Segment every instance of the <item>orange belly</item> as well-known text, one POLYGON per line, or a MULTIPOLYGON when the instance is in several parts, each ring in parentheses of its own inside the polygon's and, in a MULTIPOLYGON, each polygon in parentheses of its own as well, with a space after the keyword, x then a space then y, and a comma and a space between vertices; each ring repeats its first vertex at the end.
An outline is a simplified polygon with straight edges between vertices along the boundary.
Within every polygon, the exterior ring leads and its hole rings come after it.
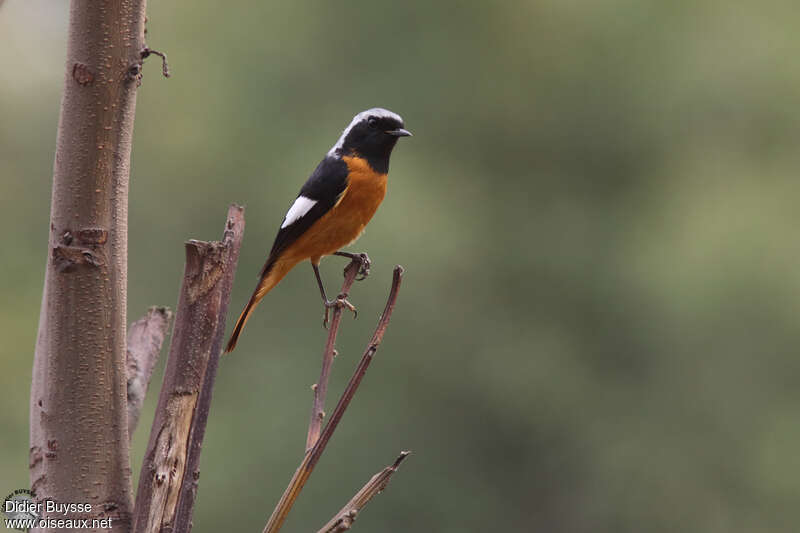
POLYGON ((346 156, 342 157, 349 169, 348 185, 336 205, 313 225, 284 252, 282 259, 295 263, 309 258, 316 264, 323 255, 329 255, 356 240, 362 233, 385 196, 388 175, 375 172, 363 158, 346 156))

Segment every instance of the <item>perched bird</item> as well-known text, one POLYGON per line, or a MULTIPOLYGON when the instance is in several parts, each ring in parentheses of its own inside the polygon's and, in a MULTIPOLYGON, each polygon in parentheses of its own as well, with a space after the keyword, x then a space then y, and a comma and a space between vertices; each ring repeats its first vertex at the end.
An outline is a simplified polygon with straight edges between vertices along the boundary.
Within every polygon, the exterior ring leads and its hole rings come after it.
POLYGON ((339 251, 359 237, 385 196, 390 155, 398 139, 410 135, 399 115, 383 108, 373 108, 357 114, 305 183, 283 219, 267 260, 260 274, 259 282, 236 323, 226 348, 226 353, 233 350, 245 324, 256 306, 273 287, 299 262, 309 259, 313 268, 326 311, 334 305, 343 305, 354 311, 354 307, 345 300, 328 300, 318 268, 322 256, 339 255, 353 258, 356 254, 339 251))

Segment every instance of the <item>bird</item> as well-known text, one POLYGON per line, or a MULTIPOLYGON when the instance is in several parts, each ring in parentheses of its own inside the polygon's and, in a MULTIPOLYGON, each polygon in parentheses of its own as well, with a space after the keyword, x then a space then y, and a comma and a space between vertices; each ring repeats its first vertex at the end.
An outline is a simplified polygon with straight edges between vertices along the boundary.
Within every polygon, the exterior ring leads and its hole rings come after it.
POLYGON ((325 308, 325 326, 329 308, 339 304, 355 312, 355 307, 343 298, 328 300, 319 271, 320 259, 325 256, 338 255, 362 261, 359 273, 363 278, 368 272, 367 255, 345 252, 340 249, 357 240, 383 200, 386 192, 390 156, 399 138, 413 135, 404 126, 404 121, 398 114, 383 108, 371 108, 355 115, 333 146, 322 159, 300 190, 298 195, 284 216, 267 259, 260 273, 258 284, 237 320, 225 350, 227 354, 234 349, 245 325, 255 308, 268 293, 300 262, 310 260, 325 308))

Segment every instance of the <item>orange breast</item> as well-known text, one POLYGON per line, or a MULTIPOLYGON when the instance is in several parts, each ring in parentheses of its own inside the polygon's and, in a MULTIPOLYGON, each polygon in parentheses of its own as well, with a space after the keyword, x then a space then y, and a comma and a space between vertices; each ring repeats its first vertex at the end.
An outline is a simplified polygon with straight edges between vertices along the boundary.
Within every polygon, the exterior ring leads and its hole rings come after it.
POLYGON ((376 173, 363 158, 344 156, 343 158, 349 169, 348 185, 336 205, 313 225, 284 254, 297 261, 310 258, 316 263, 321 256, 330 254, 355 241, 361 234, 385 196, 387 183, 387 174, 376 173))

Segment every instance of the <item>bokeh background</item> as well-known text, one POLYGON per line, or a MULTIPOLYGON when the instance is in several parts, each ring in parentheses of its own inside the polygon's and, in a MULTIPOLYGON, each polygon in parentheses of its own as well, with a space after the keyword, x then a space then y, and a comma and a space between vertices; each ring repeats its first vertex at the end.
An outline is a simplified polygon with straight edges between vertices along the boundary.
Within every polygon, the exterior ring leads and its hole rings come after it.
MULTIPOLYGON (((800 13, 795 2, 541 0, 537 2, 198 2, 150 2, 147 44, 168 53, 174 77, 161 79, 157 57, 148 60, 138 98, 130 198, 129 319, 134 320, 153 304, 175 306, 183 264, 183 240, 219 238, 229 201, 247 204, 247 228, 228 324, 246 301, 282 217, 305 179, 356 111, 378 105, 398 111, 416 136, 400 143, 393 156, 388 198, 354 250, 370 252, 373 274, 352 291, 360 318, 344 322, 333 376, 329 411, 356 363, 385 299, 394 263, 408 269, 398 308, 377 359, 286 525, 287 531, 315 531, 373 474, 406 448, 414 451, 389 488, 359 516, 356 531, 797 532, 800 489, 800 247, 798 243, 800 143, 800 13)), ((0 10, 0 220, 5 233, 0 270, 0 389, 0 493, 27 486, 28 390, 46 252, 52 162, 63 77, 68 7, 54 0, 7 0, 0 10)), ((223 359, 203 453, 195 531, 259 531, 300 459, 324 337, 317 291, 310 267, 301 265, 261 304, 233 357, 223 359)), ((134 442, 133 469, 137 476, 161 376, 159 368, 134 442)), ((343 259, 325 260, 322 271, 331 287, 339 283, 343 259)))

